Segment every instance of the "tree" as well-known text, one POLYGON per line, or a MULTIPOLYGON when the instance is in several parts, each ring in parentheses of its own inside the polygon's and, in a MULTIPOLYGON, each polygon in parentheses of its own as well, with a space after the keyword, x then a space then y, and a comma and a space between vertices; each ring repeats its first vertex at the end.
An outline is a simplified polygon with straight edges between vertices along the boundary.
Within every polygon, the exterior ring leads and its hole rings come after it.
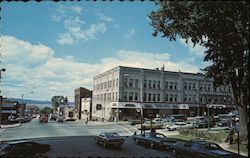
POLYGON ((41 109, 40 114, 49 114, 53 112, 53 111, 54 110, 49 107, 43 107, 45 108, 41 109))
POLYGON ((53 109, 54 109, 55 112, 58 107, 59 107, 60 103, 63 103, 65 99, 64 98, 63 96, 53 96, 51 100, 53 109))
POLYGON ((154 29, 153 36, 157 36, 160 32, 163 37, 167 37, 172 41, 177 39, 175 38, 184 38, 186 41, 191 40, 194 45, 199 44, 207 48, 205 52, 204 61, 212 61, 212 65, 208 66, 203 69, 207 76, 214 78, 215 84, 217 86, 223 84, 231 84, 236 105, 237 105, 240 113, 240 134, 241 140, 246 140, 248 133, 247 122, 249 107, 248 97, 249 95, 248 83, 249 79, 249 74, 248 70, 249 66, 249 5, 247 1, 157 1, 156 4, 159 8, 155 11, 152 11, 149 16, 151 23, 150 23, 154 29))

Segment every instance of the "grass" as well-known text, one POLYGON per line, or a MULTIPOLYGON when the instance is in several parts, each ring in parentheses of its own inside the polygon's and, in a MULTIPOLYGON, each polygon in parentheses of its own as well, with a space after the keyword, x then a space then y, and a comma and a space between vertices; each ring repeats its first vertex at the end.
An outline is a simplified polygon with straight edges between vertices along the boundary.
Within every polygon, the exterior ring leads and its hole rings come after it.
MULTIPOLYGON (((230 132, 226 131, 222 130, 224 131, 220 131, 216 133, 215 133, 220 139, 221 140, 206 139, 207 141, 216 143, 220 143, 226 139, 229 133, 230 132)), ((192 135, 186 135, 181 134, 177 135, 171 135, 167 137, 171 138, 175 138, 179 139, 184 140, 199 139, 199 137, 196 137, 192 135)), ((248 150, 247 145, 241 144, 240 145, 240 152, 243 152, 248 153, 248 150)), ((237 142, 236 144, 229 145, 229 148, 228 149, 236 151, 238 150, 237 142)))

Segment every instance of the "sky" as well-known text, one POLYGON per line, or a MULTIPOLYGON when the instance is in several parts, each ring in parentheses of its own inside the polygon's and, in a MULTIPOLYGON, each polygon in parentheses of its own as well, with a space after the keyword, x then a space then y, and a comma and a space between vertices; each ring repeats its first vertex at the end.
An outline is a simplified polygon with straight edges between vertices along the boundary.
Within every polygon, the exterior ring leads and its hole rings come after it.
POLYGON ((7 70, 1 74, 1 95, 8 98, 21 98, 39 100, 51 100, 52 96, 57 95, 67 96, 70 101, 74 101, 74 88, 83 87, 93 90, 93 77, 101 73, 118 66, 124 66, 154 69, 165 64, 165 70, 197 73, 209 63, 203 62, 205 48, 199 45, 193 46, 192 42, 185 43, 184 39, 179 38, 175 41, 169 41, 169 38, 158 36, 153 38, 152 34, 154 30, 150 23, 148 15, 157 8, 154 2, 143 2, 139 1, 135 2, 101 2, 89 2, 85 1, 77 2, 47 2, 1 2, 1 19, 0 24, 1 28, 0 47, 1 57, 0 68, 4 68, 7 70))

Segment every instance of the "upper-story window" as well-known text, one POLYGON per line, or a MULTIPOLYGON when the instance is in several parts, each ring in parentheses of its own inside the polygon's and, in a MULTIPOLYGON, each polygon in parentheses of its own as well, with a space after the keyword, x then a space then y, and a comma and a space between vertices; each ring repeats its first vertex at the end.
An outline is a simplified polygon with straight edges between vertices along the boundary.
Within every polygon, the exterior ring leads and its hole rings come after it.
POLYGON ((135 92, 135 101, 138 101, 138 94, 139 93, 135 92))
POLYGON ((151 101, 151 93, 148 93, 148 101, 151 101))
POLYGON ((170 96, 169 101, 172 102, 173 102, 173 94, 170 94, 170 96))
POLYGON ((158 93, 157 101, 159 102, 160 100, 160 93, 158 93))
POLYGON ((174 101, 177 102, 178 95, 176 93, 174 96, 174 101))
POLYGON ((115 79, 113 79, 113 87, 115 87, 115 79))
POLYGON ((193 83, 193 89, 196 89, 196 83, 193 83))
POLYGON ((124 91, 123 96, 124 101, 127 101, 127 92, 125 92, 124 91))
POLYGON ((118 78, 116 78, 116 87, 118 87, 118 78))
POLYGON ((139 81, 136 77, 135 82, 135 87, 139 87, 139 81))
POLYGON ((129 79, 129 87, 133 87, 133 79, 129 79))
POLYGON ((203 84, 200 84, 200 90, 203 90, 203 84))
POLYGON ((158 81, 158 89, 160 89, 161 85, 160 86, 160 81, 158 81))
POLYGON ((184 89, 187 89, 187 82, 184 82, 184 89))
POLYGON ((168 98, 168 94, 166 94, 165 97, 165 101, 168 102, 169 101, 168 98))
POLYGON ((155 90, 156 86, 156 81, 153 81, 153 87, 155 90))
POLYGON ((165 88, 168 89, 168 82, 165 82, 165 88))
POLYGON ((190 91, 191 89, 192 83, 190 81, 188 88, 190 91))
POLYGON ((153 81, 149 80, 149 88, 152 88, 152 82, 153 81))
POLYGON ((144 88, 147 88, 147 80, 144 80, 144 88))
POLYGON ((157 94, 153 93, 153 101, 156 101, 156 95, 157 94))
POLYGON ((174 85, 174 89, 177 90, 177 82, 175 82, 174 85))
POLYGON ((173 82, 170 82, 170 86, 169 89, 172 90, 173 88, 173 82))
POLYGON ((129 92, 129 101, 133 101, 133 92, 129 92))

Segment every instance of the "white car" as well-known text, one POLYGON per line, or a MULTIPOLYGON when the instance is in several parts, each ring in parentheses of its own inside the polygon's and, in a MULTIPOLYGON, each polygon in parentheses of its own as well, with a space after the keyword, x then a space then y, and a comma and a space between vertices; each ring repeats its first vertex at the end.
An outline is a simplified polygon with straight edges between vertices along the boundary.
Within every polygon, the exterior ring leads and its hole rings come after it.
POLYGON ((175 124, 167 128, 169 131, 174 131, 180 128, 192 128, 192 125, 190 124, 188 124, 184 122, 176 122, 175 124))

